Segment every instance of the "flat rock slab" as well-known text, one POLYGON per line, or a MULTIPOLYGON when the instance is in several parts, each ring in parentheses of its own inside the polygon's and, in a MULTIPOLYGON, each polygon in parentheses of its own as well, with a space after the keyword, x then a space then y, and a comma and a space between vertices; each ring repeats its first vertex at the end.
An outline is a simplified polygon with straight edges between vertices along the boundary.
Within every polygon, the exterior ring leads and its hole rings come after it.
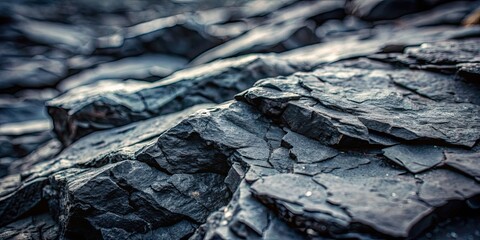
MULTIPOLYGON (((329 145, 343 145, 355 142, 360 143, 369 141, 369 132, 378 132, 394 138, 398 138, 409 141, 427 139, 444 141, 451 144, 472 147, 480 137, 480 133, 477 116, 480 116, 480 106, 466 103, 452 103, 434 102, 416 97, 409 97, 400 89, 386 85, 383 91, 379 88, 359 89, 348 86, 344 87, 343 81, 336 83, 331 80, 323 80, 321 74, 317 78, 316 74, 300 74, 284 79, 266 79, 257 83, 254 87, 241 94, 238 98, 259 106, 265 114, 275 115, 279 118, 293 130, 329 145), (451 115, 462 116, 461 122, 450 121, 451 115), (277 113, 282 113, 279 117, 277 113)), ((395 79, 395 74, 387 71, 385 75, 395 79)))
POLYGON ((100 83, 96 85, 82 87, 71 91, 47 103, 48 112, 54 120, 54 129, 62 142, 67 145, 87 134, 102 129, 106 129, 173 112, 201 103, 220 103, 230 99, 237 93, 251 86, 256 80, 266 77, 291 74, 296 70, 287 64, 289 63, 270 56, 257 56, 253 55, 244 57, 221 61, 180 71, 165 79, 152 83, 142 83, 137 81, 121 83, 100 83))
POLYGON ((404 167, 413 173, 417 173, 429 169, 442 162, 444 158, 443 150, 439 147, 434 145, 398 145, 383 149, 383 153, 387 158, 400 165, 404 167))

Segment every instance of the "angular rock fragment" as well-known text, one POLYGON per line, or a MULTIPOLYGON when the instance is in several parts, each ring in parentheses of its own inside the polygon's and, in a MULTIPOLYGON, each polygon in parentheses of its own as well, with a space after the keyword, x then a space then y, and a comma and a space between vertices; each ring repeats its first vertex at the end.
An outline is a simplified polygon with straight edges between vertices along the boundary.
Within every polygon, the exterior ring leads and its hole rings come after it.
POLYGON ((246 238, 255 239, 259 238, 268 239, 279 239, 283 238, 290 239, 303 239, 306 237, 296 230, 292 229, 270 211, 267 207, 263 205, 254 198, 250 192, 250 187, 244 180, 239 186, 230 203, 221 210, 211 215, 205 224, 198 229, 191 239, 242 239, 246 238))
POLYGON ((61 171, 68 171, 68 169, 75 169, 83 171, 89 168, 96 168, 125 160, 130 160, 135 159, 135 153, 150 143, 163 132, 176 124, 183 118, 194 112, 207 106, 203 105, 199 105, 177 113, 151 119, 131 125, 96 133, 77 142, 64 150, 53 159, 45 160, 33 165, 30 169, 19 174, 7 176, 8 180, 1 180, 0 187, 0 226, 2 226, 15 220, 27 212, 40 206, 41 203, 45 201, 45 196, 42 192, 42 189, 49 184, 48 178, 53 175, 61 171))
POLYGON ((53 137, 50 135, 51 123, 47 120, 34 120, 23 122, 0 124, 0 142, 2 143, 0 147, 0 157, 22 157, 30 153, 40 145, 51 139, 53 137))
POLYGON ((461 28, 442 26, 435 27, 411 28, 394 28, 390 26, 381 26, 368 32, 368 34, 356 34, 342 38, 293 50, 280 54, 280 56, 297 65, 313 67, 336 61, 366 56, 377 53, 402 52, 406 47, 452 39, 471 38, 480 36, 480 27, 461 28))
POLYGON ((13 27, 21 32, 25 36, 31 40, 38 43, 45 44, 67 50, 73 53, 88 54, 92 53, 94 49, 94 43, 92 38, 85 30, 78 27, 73 27, 68 25, 57 23, 41 21, 36 21, 28 20, 30 21, 21 22, 13 27))
POLYGON ((49 214, 45 213, 43 214, 35 215, 24 218, 8 225, 4 227, 0 228, 0 238, 5 239, 40 239, 51 240, 58 239, 59 234, 58 230, 58 226, 49 214))
POLYGON ((448 170, 440 169, 435 171, 429 171, 416 175, 416 178, 421 181, 421 186, 419 187, 418 196, 422 201, 432 206, 439 207, 444 207, 446 208, 444 212, 441 211, 437 214, 444 214, 449 215, 448 213, 451 209, 455 209, 456 205, 462 205, 460 204, 463 200, 473 209, 478 209, 479 203, 479 199, 480 185, 474 180, 461 174, 448 170))
POLYGON ((407 48, 405 52, 408 56, 414 58, 419 61, 428 64, 446 65, 453 64, 471 62, 476 62, 480 61, 478 45, 480 41, 479 39, 467 39, 469 40, 451 41, 440 42, 428 44, 423 44, 419 47, 415 47, 407 48))
POLYGON ((278 117, 293 130, 329 145, 362 144, 368 140, 369 132, 377 132, 408 141, 428 139, 443 141, 452 144, 472 147, 480 137, 479 131, 474 129, 479 128, 477 117, 480 112, 478 105, 463 103, 437 103, 415 98, 406 97, 403 91, 395 88, 358 90, 350 87, 342 87, 325 82, 313 75, 306 74, 289 77, 285 79, 269 79, 259 82, 252 88, 241 94, 238 98, 258 106, 265 113, 278 117), (462 123, 449 121, 453 113, 456 117, 461 116, 462 123))
POLYGON ((462 64, 457 64, 456 66, 458 69, 458 74, 468 80, 470 80, 474 82, 478 81, 480 74, 480 63, 460 63, 462 64))
POLYGON ((480 181, 480 153, 476 152, 460 153, 451 152, 447 152, 445 155, 445 164, 466 174, 474 178, 478 181, 480 181))
POLYGON ((251 107, 246 104, 237 102, 228 102, 215 108, 201 111, 162 134, 155 143, 138 154, 141 159, 151 159, 147 161, 156 161, 160 167, 171 173, 193 173, 206 171, 227 174, 229 168, 227 163, 235 161, 241 163, 268 167, 272 166, 268 161, 271 154, 268 141, 264 137, 268 133, 270 123, 251 107), (256 124, 251 124, 249 119, 256 119, 256 124), (195 156, 195 161, 190 160, 195 156))
POLYGON ((136 236, 143 237, 175 236, 182 238, 192 233, 196 224, 203 222, 211 212, 226 204, 229 194, 226 187, 223 183, 223 176, 211 173, 187 174, 168 175, 153 168, 144 163, 133 161, 123 161, 116 164, 108 165, 98 169, 84 171, 70 176, 68 172, 75 169, 68 169, 66 173, 61 172, 54 175, 51 179, 52 190, 56 192, 58 196, 50 196, 50 205, 54 210, 58 209, 62 236, 67 237, 124 238, 136 236))
POLYGON ((252 53, 282 52, 288 50, 311 44, 318 43, 320 40, 315 34, 311 23, 300 21, 296 21, 262 26, 257 27, 242 35, 223 44, 209 50, 199 56, 191 62, 196 65, 207 63, 217 59, 221 59, 252 53))
POLYGON ((433 7, 436 5, 449 1, 445 0, 422 1, 410 0, 364 0, 366 1, 359 0, 355 0, 350 2, 349 8, 352 13, 353 14, 364 19, 372 21, 385 20, 394 19, 404 15, 421 11, 433 7))
POLYGON ((86 70, 78 74, 65 79, 59 84, 58 88, 63 91, 66 91, 78 86, 90 84, 100 80, 109 80, 116 79, 125 80, 130 79, 145 80, 158 78, 162 78, 181 68, 186 64, 186 60, 178 57, 158 54, 152 55, 148 55, 126 58, 111 62, 101 64, 90 70, 86 70))
POLYGON ((394 162, 404 167, 413 173, 417 173, 431 168, 437 165, 442 162, 444 158, 444 154, 442 148, 434 145, 398 145, 383 149, 383 155, 394 162))
POLYGON ((230 99, 237 93, 251 86, 257 80, 262 78, 289 74, 295 71, 287 62, 277 59, 272 56, 248 56, 240 58, 222 61, 196 67, 178 72, 167 78, 151 84, 133 82, 88 86, 73 90, 47 103, 48 110, 53 119, 55 131, 58 137, 64 144, 68 145, 79 138, 93 131, 110 128, 168 113, 175 112, 200 103, 220 103, 230 99))
POLYGON ((275 205, 283 218, 290 222, 300 224, 298 227, 312 229, 309 231, 341 237, 346 233, 345 237, 356 234, 380 234, 376 236, 408 237, 413 227, 425 216, 430 213, 431 209, 421 202, 412 198, 410 192, 415 193, 415 184, 396 180, 383 180, 372 178, 363 180, 356 179, 357 184, 341 178, 327 174, 318 175, 314 178, 298 175, 284 175, 280 174, 266 178, 252 185, 252 193, 265 203, 275 205), (370 203, 376 202, 371 208, 356 204, 362 199, 369 199, 370 203), (390 216, 381 217, 387 208, 390 216), (283 189, 290 189, 288 193, 283 189), (297 221, 304 217, 304 221, 297 221), (290 219, 288 215, 294 216, 290 219), (294 188, 296 192, 291 192, 294 188))
POLYGON ((177 55, 191 59, 203 52, 223 42, 222 40, 210 35, 203 30, 204 26, 194 22, 189 14, 181 14, 177 15, 159 18, 137 24, 124 29, 119 33, 115 33, 102 37, 97 43, 98 52, 104 54, 113 54, 118 53, 125 56, 146 52, 153 52, 171 54, 177 55), (190 39, 187 41, 177 42, 178 39, 190 39))
POLYGON ((478 45, 480 40, 477 38, 463 40, 447 41, 424 44, 418 47, 410 47, 405 50, 405 54, 397 56, 397 61, 401 62, 412 68, 416 68, 451 73, 456 71, 467 80, 472 80, 475 82, 478 77, 478 64, 480 63, 478 45))
POLYGON ((321 144, 318 142, 311 139, 307 138, 302 135, 292 132, 288 132, 281 140, 291 147, 290 151, 290 155, 299 163, 313 163, 323 161, 330 158, 334 157, 338 155, 338 151, 334 149, 321 144))

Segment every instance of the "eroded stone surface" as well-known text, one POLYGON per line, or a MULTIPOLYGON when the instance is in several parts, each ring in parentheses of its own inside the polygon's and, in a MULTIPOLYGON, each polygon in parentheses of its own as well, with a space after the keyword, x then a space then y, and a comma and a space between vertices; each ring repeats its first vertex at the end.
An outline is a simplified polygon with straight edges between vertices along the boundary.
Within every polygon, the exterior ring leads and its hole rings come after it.
POLYGON ((92 86, 88 86, 73 90, 53 100, 48 103, 49 113, 54 120, 55 131, 62 142, 68 145, 77 139, 95 130, 110 128, 168 113, 175 112, 196 104, 205 103, 220 103, 230 99, 237 93, 249 87, 258 79, 280 75, 286 75, 296 71, 285 62, 270 56, 257 56, 253 55, 236 59, 232 59, 201 66, 177 72, 166 79, 152 84, 132 82, 114 84, 108 83, 92 86))
POLYGON ((124 161, 97 169, 71 174, 76 169, 70 169, 56 174, 50 179, 53 192, 57 193, 50 196, 50 207, 55 211, 60 208, 57 218, 62 219, 61 231, 64 237, 89 237, 116 238, 127 239, 131 237, 167 237, 182 238, 192 233, 197 223, 203 223, 211 212, 226 204, 229 194, 221 175, 210 173, 168 175, 137 161, 124 161))
POLYGON ((8 174, 0 180, 0 238, 207 239, 318 239, 339 238, 358 239, 385 238, 469 238, 477 236, 475 225, 480 205, 480 187, 478 169, 480 99, 478 81, 478 26, 456 27, 478 5, 478 1, 454 2, 427 10, 446 1, 337 1, 306 2, 291 0, 267 1, 187 1, 137 2, 107 1, 69 2, 44 1, 26 4, 22 1, 0 3, 0 93, 0 175, 8 174), (60 93, 64 94, 48 103, 58 139, 25 141, 38 133, 48 133, 50 127, 39 128, 38 122, 48 123, 43 112, 42 104, 60 93), (221 60, 217 59, 256 52, 283 52, 276 54, 259 54, 221 60), (444 230, 438 229, 451 221, 444 230))

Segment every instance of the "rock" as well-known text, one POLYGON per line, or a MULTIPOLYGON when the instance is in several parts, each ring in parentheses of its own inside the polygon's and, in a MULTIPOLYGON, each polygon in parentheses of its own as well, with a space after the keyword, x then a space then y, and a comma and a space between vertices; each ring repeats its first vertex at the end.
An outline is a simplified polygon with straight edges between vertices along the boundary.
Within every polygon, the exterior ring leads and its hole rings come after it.
POLYGON ((3 179, 0 185, 0 226, 10 223, 27 212, 37 208, 42 208, 41 203, 45 201, 46 197, 42 190, 49 182, 48 178, 57 173, 63 171, 68 173, 68 169, 72 169, 73 173, 84 171, 90 168, 98 168, 113 163, 119 162, 125 160, 134 160, 136 152, 143 148, 162 132, 178 123, 183 118, 200 109, 207 107, 204 105, 199 105, 177 113, 156 118, 115 129, 108 130, 93 134, 77 142, 64 150, 54 158, 42 161, 34 165, 27 171, 17 174, 7 176, 8 180, 3 179))
POLYGON ((0 177, 4 176, 8 172, 7 170, 12 162, 14 162, 16 158, 24 157, 32 152, 41 145, 52 139, 52 135, 50 134, 51 124, 48 120, 41 120, 35 120, 20 122, 0 124, 0 158, 10 158, 10 160, 2 163, 0 167, 0 177))
POLYGON ((110 35, 104 36, 97 42, 98 53, 105 54, 110 54, 133 55, 146 52, 153 52, 177 55, 190 59, 207 50, 221 43, 222 40, 210 35, 202 29, 205 27, 191 20, 192 17, 188 14, 180 14, 167 17, 163 17, 140 23, 129 27, 122 30, 118 33, 114 33, 110 35), (185 38, 190 40, 178 42, 180 38, 185 38))
POLYGON ((462 64, 457 64, 456 66, 458 70, 458 74, 464 78, 471 81, 475 82, 478 81, 478 77, 480 74, 480 64, 478 63, 460 63, 462 64))
POLYGON ((430 44, 423 44, 418 47, 410 47, 406 49, 404 54, 396 57, 395 61, 397 61, 407 65, 412 68, 432 70, 448 73, 457 72, 466 79, 475 82, 478 77, 478 61, 479 63, 477 45, 480 40, 476 38, 464 40, 438 42, 430 44))
POLYGON ((215 213, 210 216, 205 225, 201 226, 190 239, 241 239, 245 238, 256 239, 260 238, 269 239, 285 238, 290 239, 303 239, 306 237, 299 232, 288 227, 287 225, 253 197, 250 191, 250 185, 243 181, 234 195, 230 203, 222 210, 215 213))
POLYGON ((27 171, 33 167, 33 166, 45 161, 49 160, 55 157, 59 153, 63 150, 63 145, 56 139, 52 139, 47 142, 37 147, 33 152, 26 156, 22 158, 12 162, 8 166, 8 174, 19 174, 27 171))
POLYGON ((477 163, 480 156, 480 153, 476 152, 462 153, 448 152, 446 153, 445 154, 445 164, 462 172, 480 181, 480 167, 477 163))
POLYGON ((0 91, 10 93, 25 88, 41 88, 54 87, 63 78, 67 76, 67 66, 60 60, 43 56, 19 56, 15 57, 6 57, 1 60, 2 67, 0 71, 1 80, 0 91))
POLYGON ((162 78, 181 68, 186 64, 186 60, 178 57, 158 54, 153 55, 142 55, 142 56, 126 58, 111 62, 101 64, 90 70, 83 71, 79 74, 70 77, 62 81, 58 87, 61 91, 66 91, 78 86, 90 84, 100 80, 107 80, 116 79, 125 80, 130 79, 145 80, 158 78, 162 78))
POLYGON ((316 43, 320 41, 316 36, 312 27, 314 25, 307 22, 297 21, 288 22, 262 26, 257 27, 242 35, 221 45, 211 49, 200 55, 191 62, 196 65, 207 63, 217 59, 221 59, 252 53, 281 52, 299 47, 316 43))
POLYGON ((130 82, 114 84, 108 83, 87 86, 73 90, 47 103, 48 112, 54 120, 54 130, 61 141, 67 145, 87 134, 97 130, 110 128, 168 113, 174 112, 201 103, 220 103, 231 98, 237 93, 251 86, 256 80, 266 77, 291 74, 295 70, 286 63, 271 56, 257 56, 253 55, 236 59, 231 59, 212 63, 177 72, 169 77, 150 84, 134 82, 130 82))
POLYGON ((41 44, 45 44, 67 50, 73 53, 88 54, 92 53, 94 49, 93 39, 85 30, 80 28, 58 23, 41 21, 35 21, 29 20, 27 21, 19 23, 13 27, 21 32, 26 37, 33 41, 41 44))
POLYGON ((317 66, 341 60, 361 57, 377 53, 394 52, 402 52, 408 46, 412 46, 419 45, 423 43, 436 42, 450 39, 478 37, 480 34, 480 27, 461 28, 441 26, 434 27, 412 28, 400 28, 386 25, 348 36, 341 38, 334 38, 333 40, 297 49, 280 54, 282 58, 286 58, 290 62, 300 66, 309 66, 313 68, 317 66))
POLYGON ((415 14, 411 14, 397 19, 398 24, 419 27, 429 26, 444 25, 461 25, 463 20, 472 10, 472 6, 476 6, 479 2, 465 1, 453 1, 442 4, 426 12, 422 12, 415 14))
POLYGON ((450 41, 440 42, 432 44, 423 44, 419 47, 414 47, 408 48, 404 51, 408 56, 414 58, 418 61, 423 62, 427 64, 445 65, 480 61, 478 57, 479 51, 477 47, 479 43, 480 39, 468 39, 470 40, 456 41, 450 41))
POLYGON ((413 173, 417 173, 431 168, 437 165, 443 161, 444 157, 443 151, 440 147, 433 145, 398 145, 383 149, 384 156, 396 163, 404 167, 413 173))
POLYGON ((194 59, 192 63, 196 65, 206 63, 218 59, 222 59, 250 53, 281 52, 317 43, 321 40, 315 35, 314 22, 320 24, 329 19, 344 18, 344 13, 343 9, 344 5, 344 1, 328 0, 326 1, 320 1, 312 3, 301 2, 294 4, 272 14, 265 24, 252 29, 244 34, 225 43, 209 50, 194 59))
POLYGON ((408 141, 426 139, 438 140, 457 145, 472 147, 479 137, 474 130, 468 129, 460 136, 447 129, 461 129, 470 124, 474 129, 477 124, 469 119, 478 115, 471 112, 480 111, 479 106, 465 103, 438 103, 405 97, 399 90, 394 88, 388 91, 384 89, 378 91, 374 88, 360 91, 354 88, 335 86, 314 76, 308 74, 289 77, 285 79, 267 79, 259 82, 252 88, 241 94, 238 98, 258 106, 265 113, 279 118, 294 131, 318 140, 328 145, 359 144, 368 140, 369 132, 377 132, 408 141), (457 116, 465 115, 466 122, 459 124, 447 120, 452 112, 456 112, 457 116), (412 124, 412 122, 425 120, 429 118, 433 119, 426 124, 412 124), (410 119, 402 123, 402 119, 410 119), (467 140, 467 136, 471 137, 467 140))
POLYGON ((4 227, 0 228, 0 237, 3 239, 40 239, 51 240, 58 239, 58 226, 49 214, 43 213, 44 214, 35 215, 24 218, 19 220, 4 227))
POLYGON ((430 8, 434 6, 449 1, 447 0, 422 1, 410 0, 406 1, 398 0, 369 0, 365 1, 355 0, 350 3, 349 8, 352 14, 367 20, 373 21, 394 19, 404 15, 421 11, 430 8))
POLYGON ((294 132, 289 132, 281 139, 285 144, 291 147, 290 151, 290 155, 299 163, 313 163, 326 160, 334 157, 338 155, 338 151, 332 148, 323 145, 311 139, 307 138, 302 135, 298 134, 294 132))
POLYGON ((135 161, 124 161, 89 171, 83 171, 70 175, 71 169, 55 174, 51 179, 51 186, 56 195, 50 196, 50 206, 55 211, 60 210, 59 215, 62 237, 84 237, 115 238, 142 237, 175 236, 181 238, 189 235, 197 224, 205 221, 209 213, 226 204, 229 194, 221 175, 210 173, 168 175, 151 167, 146 164, 135 161))
POLYGON ((69 2, 44 1, 26 4, 22 1, 0 3, 0 76, 4 83, 0 89, 0 238, 41 239, 381 239, 475 238, 478 234, 477 218, 480 208, 480 184, 477 163, 480 146, 480 96, 477 82, 480 27, 459 27, 459 23, 478 6, 478 1, 414 0, 318 1, 187 1, 139 2, 106 0, 69 2), (252 52, 277 52, 217 60, 252 52), (39 138, 49 132, 52 124, 57 137, 39 138), (43 112, 45 100, 47 104, 52 123, 43 112))

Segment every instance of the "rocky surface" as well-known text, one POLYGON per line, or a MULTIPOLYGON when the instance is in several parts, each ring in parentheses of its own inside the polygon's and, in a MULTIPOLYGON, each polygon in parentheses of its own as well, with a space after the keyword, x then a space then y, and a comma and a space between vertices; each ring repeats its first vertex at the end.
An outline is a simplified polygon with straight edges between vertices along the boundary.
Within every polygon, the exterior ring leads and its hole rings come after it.
POLYGON ((475 18, 480 1, 408 0, 242 1, 127 1, 20 1, 0 2, 0 239, 434 239, 478 239, 480 211, 480 89, 479 81, 480 29, 475 18))

